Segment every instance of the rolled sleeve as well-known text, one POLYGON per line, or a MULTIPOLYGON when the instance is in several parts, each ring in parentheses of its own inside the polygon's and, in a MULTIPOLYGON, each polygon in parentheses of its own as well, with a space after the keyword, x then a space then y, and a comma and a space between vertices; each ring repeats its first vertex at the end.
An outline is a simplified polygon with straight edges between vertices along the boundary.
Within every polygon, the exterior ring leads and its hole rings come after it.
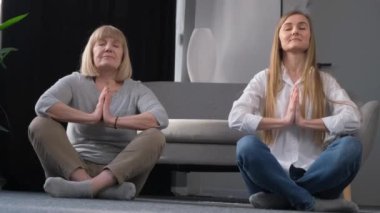
POLYGON ((167 127, 168 125, 168 116, 165 110, 163 108, 161 109, 157 109, 151 110, 148 112, 152 113, 155 117, 159 125, 159 129, 162 129, 167 127))
POLYGON ((261 71, 251 80, 238 100, 234 101, 233 105, 228 118, 229 127, 244 132, 251 134, 255 134, 257 130, 259 124, 262 118, 261 111, 261 106, 265 93, 266 73, 265 71, 261 71))
POLYGON ((242 125, 242 129, 240 130, 243 130, 247 132, 253 133, 253 134, 255 133, 262 118, 262 116, 255 115, 251 114, 248 114, 244 117, 242 125))
MULTIPOLYGON (((360 127, 361 119, 360 113, 356 110, 352 109, 346 109, 339 112, 338 113, 338 114, 322 118, 322 120, 329 131, 330 133, 335 134, 349 134, 357 132, 360 127)), ((347 106, 350 107, 355 108, 352 106, 347 106)))
POLYGON ((68 104, 72 98, 72 90, 69 82, 78 77, 79 74, 73 73, 72 75, 66 76, 60 79, 52 86, 46 91, 44 92, 38 100, 35 106, 35 111, 37 115, 46 117, 47 115, 48 117, 47 112, 50 107, 59 102, 63 103, 68 104))
POLYGON ((141 84, 140 83, 140 87, 139 91, 141 91, 141 93, 138 102, 138 108, 141 113, 144 112, 148 112, 153 114, 157 121, 159 125, 158 129, 163 129, 167 127, 168 125, 168 115, 166 111, 160 102, 151 90, 145 86, 141 84))
POLYGON ((35 111, 38 116, 47 117, 48 117, 47 111, 50 107, 59 102, 60 102, 58 99, 53 96, 49 95, 43 95, 37 102, 35 107, 35 111))
POLYGON ((334 78, 328 74, 324 73, 323 77, 324 79, 325 92, 327 97, 328 103, 328 107, 331 114, 332 115, 322 118, 322 120, 327 128, 331 134, 351 134, 357 132, 360 127, 361 119, 361 115, 359 110, 357 106, 350 98, 344 89, 343 90, 334 78))

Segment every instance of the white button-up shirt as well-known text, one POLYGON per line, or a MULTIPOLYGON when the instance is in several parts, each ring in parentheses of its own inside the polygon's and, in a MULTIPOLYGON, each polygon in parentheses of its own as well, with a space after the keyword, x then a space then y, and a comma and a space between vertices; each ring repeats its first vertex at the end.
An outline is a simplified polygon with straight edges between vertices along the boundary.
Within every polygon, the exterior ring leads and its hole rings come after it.
MULTIPOLYGON (((307 170, 323 151, 323 147, 313 141, 313 135, 311 130, 310 130, 293 125, 285 128, 278 129, 278 134, 271 145, 269 145, 271 152, 276 158, 285 171, 288 172, 290 165, 307 170)), ((360 126, 361 115, 356 105, 350 99, 345 91, 330 74, 324 72, 320 72, 326 97, 328 101, 328 110, 329 116, 321 118, 328 131, 326 139, 343 134, 355 133, 360 126)), ((234 102, 228 119, 230 127, 250 134, 255 134, 262 118, 265 104, 266 90, 268 70, 263 70, 255 75, 253 79, 248 84, 240 98, 234 102)), ((277 96, 277 102, 275 112, 276 118, 283 118, 286 114, 288 103, 294 87, 298 86, 300 95, 303 88, 303 82, 300 80, 293 82, 282 65, 282 75, 283 87, 277 96)), ((311 109, 309 108, 306 114, 306 119, 311 118, 311 109)))

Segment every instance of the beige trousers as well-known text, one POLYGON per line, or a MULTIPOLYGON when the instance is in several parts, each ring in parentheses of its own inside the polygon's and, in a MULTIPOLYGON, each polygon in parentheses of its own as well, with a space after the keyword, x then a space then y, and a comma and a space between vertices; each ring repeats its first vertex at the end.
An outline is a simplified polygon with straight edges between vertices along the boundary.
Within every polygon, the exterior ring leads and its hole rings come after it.
POLYGON ((81 168, 85 169, 90 176, 94 177, 105 169, 109 169, 113 174, 120 185, 123 181, 133 182, 136 187, 136 195, 140 192, 154 166, 158 160, 161 154, 165 144, 165 137, 160 131, 154 128, 146 130, 138 135, 116 156, 114 160, 107 165, 100 165, 90 162, 82 160, 79 155, 69 141, 64 127, 58 122, 52 119, 38 116, 30 123, 28 131, 29 139, 40 161, 45 172, 45 177, 62 177, 68 180, 70 176, 76 169, 81 168))

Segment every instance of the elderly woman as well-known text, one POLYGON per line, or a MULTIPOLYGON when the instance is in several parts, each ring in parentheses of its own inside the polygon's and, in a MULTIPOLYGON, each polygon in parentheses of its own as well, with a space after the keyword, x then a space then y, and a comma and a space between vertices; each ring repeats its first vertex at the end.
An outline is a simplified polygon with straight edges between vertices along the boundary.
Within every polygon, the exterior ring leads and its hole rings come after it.
POLYGON ((362 145, 355 134, 360 126, 360 114, 356 105, 352 102, 347 94, 330 74, 317 70, 315 51, 315 42, 310 19, 307 15, 296 11, 282 17, 275 32, 269 68, 256 74, 250 82, 239 99, 235 101, 229 116, 229 123, 230 127, 249 133, 237 142, 237 159, 239 169, 251 195, 249 200, 255 208, 268 208, 279 209, 294 208, 299 210, 314 211, 354 212, 359 210, 355 203, 343 200, 340 196, 343 190, 355 177, 360 167, 362 145))
POLYGON ((140 82, 131 79, 132 71, 126 38, 120 30, 112 26, 101 26, 92 33, 83 53, 82 58, 80 72, 75 72, 60 79, 39 98, 35 108, 37 116, 31 123, 29 127, 29 138, 34 149, 38 156, 46 175, 46 180, 44 186, 45 191, 54 197, 69 197, 117 199, 129 200, 134 198, 141 190, 150 172, 159 158, 165 143, 165 138, 159 130, 166 127, 168 123, 168 117, 165 110, 152 92, 140 82), (67 122, 67 130, 62 126, 60 122, 67 122), (137 134, 137 129, 142 132, 137 134))

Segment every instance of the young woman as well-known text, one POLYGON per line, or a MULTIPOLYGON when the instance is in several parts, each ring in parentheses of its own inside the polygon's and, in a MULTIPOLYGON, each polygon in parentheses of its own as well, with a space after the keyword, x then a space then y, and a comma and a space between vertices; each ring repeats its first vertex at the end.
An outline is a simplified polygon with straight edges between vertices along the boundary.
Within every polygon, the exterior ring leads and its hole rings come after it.
POLYGON ((360 125, 360 114, 357 107, 332 76, 324 72, 319 71, 316 65, 315 42, 310 19, 307 15, 296 11, 288 14, 281 18, 275 31, 269 68, 256 74, 250 82, 239 99, 234 102, 229 117, 229 127, 250 133, 238 141, 237 148, 237 160, 239 169, 251 195, 249 199, 252 205, 257 208, 265 208, 282 209, 291 208, 310 211, 339 211, 354 212, 359 210, 355 203, 346 201, 340 198, 342 191, 353 179, 359 170, 361 158, 361 144, 355 134, 360 125))
POLYGON ((95 197, 113 199, 132 199, 140 192, 150 172, 159 158, 165 143, 165 139, 159 129, 166 127, 168 123, 167 113, 150 89, 139 82, 131 79, 132 72, 126 39, 120 30, 112 26, 100 26, 91 35, 83 53, 80 72, 75 72, 60 79, 39 98, 35 108, 38 116, 32 121, 29 127, 29 138, 40 160, 47 178, 44 185, 45 191, 54 197, 79 197, 90 198, 95 197), (67 131, 59 122, 68 122, 67 131), (137 130, 143 130, 137 136, 137 130))

